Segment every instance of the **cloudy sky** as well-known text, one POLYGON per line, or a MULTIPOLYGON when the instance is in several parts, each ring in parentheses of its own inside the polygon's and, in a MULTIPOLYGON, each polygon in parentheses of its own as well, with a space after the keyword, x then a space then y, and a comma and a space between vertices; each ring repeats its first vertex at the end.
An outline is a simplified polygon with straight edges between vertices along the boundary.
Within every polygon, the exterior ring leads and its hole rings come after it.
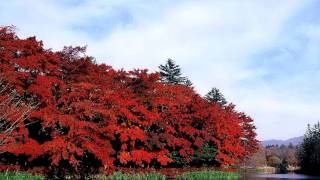
POLYGON ((22 37, 35 36, 44 41, 45 47, 59 50, 65 45, 88 45, 88 55, 94 56, 98 63, 106 63, 118 69, 147 68, 153 71, 168 58, 172 58, 183 68, 183 73, 191 79, 200 94, 204 94, 212 87, 217 87, 224 93, 227 99, 237 105, 238 109, 246 112, 254 118, 260 140, 274 138, 284 139, 302 135, 305 131, 307 123, 316 123, 320 118, 320 1, 304 0, 289 0, 241 1, 233 0, 199 1, 165 0, 161 1, 115 0, 11 0, 1 2, 0 9, 0 25, 15 25, 18 29, 18 34, 22 37))

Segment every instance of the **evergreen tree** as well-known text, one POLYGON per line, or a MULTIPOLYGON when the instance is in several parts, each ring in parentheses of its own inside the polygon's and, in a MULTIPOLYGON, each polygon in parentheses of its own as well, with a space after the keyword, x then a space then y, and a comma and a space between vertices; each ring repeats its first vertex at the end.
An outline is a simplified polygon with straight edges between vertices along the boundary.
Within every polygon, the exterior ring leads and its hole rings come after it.
POLYGON ((283 159, 280 165, 279 164, 279 169, 281 173, 285 173, 289 170, 287 170, 289 165, 288 166, 288 162, 287 159, 283 159))
MULTIPOLYGON (((165 65, 161 65, 159 66, 161 78, 161 81, 165 83, 177 84, 186 85, 187 78, 182 76, 181 69, 179 65, 176 65, 176 64, 173 60, 169 58, 166 63, 165 65)), ((189 84, 192 84, 189 79, 188 85, 189 84)))
POLYGON ((215 102, 221 105, 221 106, 225 106, 227 103, 227 102, 223 95, 220 91, 220 90, 216 88, 212 88, 211 91, 204 97, 210 102, 215 102))
POLYGON ((291 141, 288 146, 289 149, 293 149, 294 147, 294 146, 291 141))
POLYGON ((190 80, 186 78, 186 82, 185 80, 184 85, 189 86, 187 87, 192 87, 193 85, 193 84, 190 80))
POLYGON ((301 170, 307 173, 311 173, 320 174, 320 123, 318 123, 312 127, 309 125, 303 141, 299 149, 299 161, 301 168, 301 170))

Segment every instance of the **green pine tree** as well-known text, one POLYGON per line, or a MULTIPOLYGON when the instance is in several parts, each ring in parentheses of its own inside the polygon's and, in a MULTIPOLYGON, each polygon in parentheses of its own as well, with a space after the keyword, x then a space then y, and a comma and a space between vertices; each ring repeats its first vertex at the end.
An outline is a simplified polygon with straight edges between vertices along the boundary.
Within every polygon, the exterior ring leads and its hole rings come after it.
POLYGON ((225 106, 227 103, 227 102, 223 95, 220 91, 220 90, 216 88, 212 88, 205 97, 209 102, 214 102, 220 104, 221 106, 225 106))
POLYGON ((182 76, 181 70, 180 66, 175 63, 172 59, 168 59, 165 65, 161 65, 159 66, 161 78, 161 81, 165 83, 178 84, 183 85, 192 86, 192 85, 191 81, 187 79, 188 78, 182 76))
POLYGON ((186 77, 186 82, 185 80, 184 85, 188 86, 189 87, 193 87, 193 83, 188 79, 186 77))

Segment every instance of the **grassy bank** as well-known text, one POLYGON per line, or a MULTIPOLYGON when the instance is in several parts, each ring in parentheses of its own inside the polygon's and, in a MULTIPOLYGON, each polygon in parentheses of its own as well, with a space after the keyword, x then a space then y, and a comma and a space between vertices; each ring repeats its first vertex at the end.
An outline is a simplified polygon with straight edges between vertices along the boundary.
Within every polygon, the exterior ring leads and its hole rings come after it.
MULTIPOLYGON (((179 180, 197 180, 202 179, 200 180, 219 179, 237 179, 241 176, 240 175, 239 173, 228 172, 212 171, 197 171, 193 172, 187 172, 180 175, 177 175, 175 178, 179 180)), ((136 174, 132 174, 119 172, 115 172, 114 174, 108 176, 106 179, 117 180, 165 180, 166 176, 162 174, 158 173, 148 173, 144 174, 140 173, 136 174)))
POLYGON ((212 179, 238 179, 240 176, 240 174, 236 172, 229 172, 211 171, 200 171, 196 172, 188 172, 181 175, 178 175, 176 178, 179 180, 192 180, 205 179, 203 180, 212 179))
MULTIPOLYGON (((92 179, 103 180, 165 180, 166 176, 162 174, 158 173, 135 173, 135 174, 120 172, 116 172, 110 175, 102 175, 104 174, 96 175, 91 177, 92 179)), ((215 171, 197 171, 193 172, 187 172, 180 175, 177 175, 175 178, 179 180, 193 180, 204 179, 202 180, 211 179, 237 179, 240 177, 240 173, 225 172, 215 171)), ((15 172, 11 172, 7 171, 9 172, 4 172, 0 173, 0 179, 3 180, 43 180, 44 178, 45 177, 33 175, 26 173, 15 172)))
POLYGON ((263 166, 265 167, 252 167, 240 168, 239 172, 240 171, 242 173, 276 173, 277 171, 277 169, 273 167, 263 166))
MULTIPOLYGON (((101 179, 116 180, 165 180, 166 178, 166 176, 162 174, 158 173, 144 173, 146 174, 141 173, 133 174, 120 172, 116 172, 111 175, 107 176, 107 178, 103 178, 101 179)), ((98 177, 97 179, 99 179, 98 177)))
POLYGON ((44 180, 44 177, 42 176, 31 175, 31 174, 19 172, 13 172, 7 171, 5 172, 1 172, 0 175, 0 179, 3 180, 44 180))

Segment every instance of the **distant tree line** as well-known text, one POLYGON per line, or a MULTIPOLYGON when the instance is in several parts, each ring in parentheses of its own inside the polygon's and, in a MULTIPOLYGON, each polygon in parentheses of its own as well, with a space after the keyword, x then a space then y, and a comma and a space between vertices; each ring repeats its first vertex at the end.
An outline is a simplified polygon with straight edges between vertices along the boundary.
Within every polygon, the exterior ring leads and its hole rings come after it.
POLYGON ((266 155, 267 165, 270 166, 278 168, 281 172, 286 172, 289 166, 297 167, 298 166, 298 162, 297 153, 298 146, 295 146, 290 143, 288 146, 282 145, 281 146, 275 145, 268 146, 264 149, 266 149, 266 155))
POLYGON ((251 157, 247 160, 245 165, 247 166, 256 167, 260 167, 267 166, 276 168, 280 171, 282 172, 286 172, 290 166, 293 167, 297 167, 298 165, 298 158, 297 154, 298 146, 295 146, 290 143, 288 146, 284 145, 269 145, 265 147, 261 146, 260 146, 259 150, 251 157))

